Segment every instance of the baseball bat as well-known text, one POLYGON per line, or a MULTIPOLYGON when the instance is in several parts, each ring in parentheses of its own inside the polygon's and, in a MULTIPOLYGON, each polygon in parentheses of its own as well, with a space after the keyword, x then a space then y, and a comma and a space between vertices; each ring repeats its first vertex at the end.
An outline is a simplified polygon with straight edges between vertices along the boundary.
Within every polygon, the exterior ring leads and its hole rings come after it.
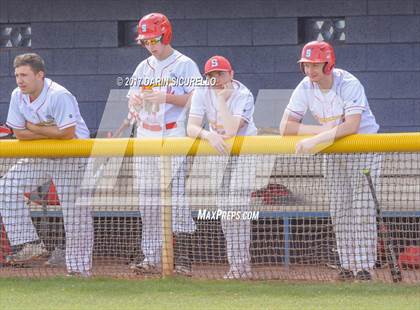
POLYGON ((376 210, 376 213, 379 225, 379 234, 381 239, 383 240, 387 262, 390 268, 391 275, 393 282, 398 282, 402 281, 402 276, 400 268, 398 264, 388 229, 385 225, 380 205, 377 198, 371 175, 369 169, 363 169, 363 173, 366 177, 375 206, 376 210))
MULTIPOLYGON (((103 176, 104 170, 110 160, 109 156, 105 158, 96 158, 94 163, 92 167, 92 176, 96 181, 96 182, 103 176)), ((115 138, 120 138, 128 127, 131 125, 130 137, 133 137, 134 135, 135 126, 130 124, 130 121, 126 118, 125 118, 117 129, 110 137, 115 138)))
MULTIPOLYGON (((127 118, 125 119, 124 119, 118 129, 112 134, 112 138, 120 138, 127 128, 130 126, 130 122, 127 118)), ((131 125, 132 127, 131 134, 130 132, 130 137, 133 137, 133 133, 134 125, 131 125)))

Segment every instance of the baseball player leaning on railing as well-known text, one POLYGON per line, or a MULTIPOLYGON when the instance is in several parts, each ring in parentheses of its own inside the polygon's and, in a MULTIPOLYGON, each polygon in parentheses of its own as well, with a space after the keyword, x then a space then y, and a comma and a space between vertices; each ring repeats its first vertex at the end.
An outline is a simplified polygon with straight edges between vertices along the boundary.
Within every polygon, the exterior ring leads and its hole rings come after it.
MULTIPOLYGON (((8 259, 9 264, 25 264, 49 254, 39 237, 30 216, 30 211, 24 200, 24 190, 35 188, 41 180, 54 179, 63 210, 64 224, 66 235, 66 264, 69 275, 90 276, 92 263, 93 231, 92 218, 89 209, 75 204, 76 197, 85 166, 83 159, 42 159, 20 159, 0 180, 0 189, 5 191, 0 197, 0 212, 11 244, 15 252, 8 259)), ((89 138, 89 131, 80 113, 77 100, 66 88, 45 77, 46 71, 44 61, 39 55, 31 53, 17 56, 14 61, 16 83, 18 87, 12 92, 7 121, 7 125, 12 128, 17 139, 22 140, 55 139, 82 139, 89 138)))
MULTIPOLYGON (((376 133, 379 127, 370 108, 362 85, 358 79, 347 71, 335 68, 335 56, 333 47, 325 42, 314 41, 308 43, 303 47, 299 63, 302 71, 306 76, 295 89, 283 116, 280 126, 280 134, 285 135, 314 135, 298 142, 296 146, 296 153, 303 154, 311 153, 320 147, 325 147, 333 143, 337 139, 351 134, 362 133, 376 133), (321 125, 305 125, 301 123, 303 117, 308 109, 321 125)), ((367 188, 362 169, 370 169, 374 181, 378 178, 380 171, 380 156, 376 154, 366 154, 362 161, 359 154, 333 155, 325 155, 324 166, 324 171, 330 194, 330 207, 332 222, 336 236, 337 248, 340 259, 339 280, 351 280, 355 277, 359 280, 371 280, 370 271, 375 264, 377 237, 375 211, 375 206, 372 199, 364 199, 363 195, 367 188)))

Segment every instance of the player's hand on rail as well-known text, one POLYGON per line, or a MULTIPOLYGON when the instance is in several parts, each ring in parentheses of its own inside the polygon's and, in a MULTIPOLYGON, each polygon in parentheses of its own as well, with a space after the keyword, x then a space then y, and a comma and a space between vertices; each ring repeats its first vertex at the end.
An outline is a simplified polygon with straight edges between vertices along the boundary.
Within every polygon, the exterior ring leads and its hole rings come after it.
POLYGON ((312 137, 310 138, 306 138, 298 142, 296 145, 295 153, 298 154, 309 154, 313 153, 313 150, 317 144, 317 141, 312 137))
POLYGON ((208 133, 205 138, 210 144, 213 147, 221 154, 224 155, 228 155, 228 147, 227 143, 223 140, 230 138, 228 136, 217 134, 219 133, 212 132, 208 132, 208 133))

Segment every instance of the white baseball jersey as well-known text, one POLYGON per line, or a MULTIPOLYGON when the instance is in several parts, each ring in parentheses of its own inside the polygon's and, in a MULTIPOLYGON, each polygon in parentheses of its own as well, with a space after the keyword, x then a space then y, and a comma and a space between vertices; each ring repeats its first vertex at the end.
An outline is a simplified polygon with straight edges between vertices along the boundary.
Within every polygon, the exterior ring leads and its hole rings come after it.
MULTIPOLYGON (((139 203, 142 216, 142 231, 141 246, 145 262, 156 265, 161 265, 162 249, 162 218, 160 205, 161 199, 159 194, 161 186, 159 172, 162 166, 159 157, 142 156, 134 158, 136 175, 135 184, 139 192, 139 203)), ((128 93, 128 98, 133 93, 140 93, 141 87, 175 95, 189 94, 195 87, 193 79, 201 79, 200 71, 194 61, 175 50, 169 57, 161 61, 152 55, 140 63, 133 74, 131 81, 132 85, 128 93)), ((138 112, 129 108, 134 118, 138 118, 140 123, 159 126, 164 129, 166 124, 177 122, 177 127, 171 130, 151 131, 144 128, 138 123, 137 138, 166 136, 164 137, 185 136, 186 108, 167 103, 159 104, 159 111, 149 111, 142 109, 138 112)), ((191 233, 195 231, 195 224, 191 216, 191 212, 185 193, 185 166, 186 160, 180 156, 172 156, 171 161, 171 167, 173 179, 172 184, 172 211, 173 217, 172 226, 174 232, 186 232, 191 233)))
POLYGON ((36 100, 30 103, 29 95, 23 94, 18 86, 12 93, 7 120, 7 125, 16 129, 25 129, 26 121, 29 121, 37 125, 51 126, 56 125, 60 130, 75 126, 76 128, 75 134, 77 138, 89 138, 89 131, 80 113, 77 100, 67 89, 45 77, 43 90, 36 100))
MULTIPOLYGON (((138 92, 142 87, 147 86, 151 87, 154 91, 161 91, 169 94, 180 95, 190 93, 194 88, 194 79, 200 79, 201 77, 198 67, 194 61, 176 50, 167 58, 161 61, 152 55, 140 63, 133 74, 131 82, 132 84, 128 94, 128 98, 134 92, 138 92), (177 81, 174 83, 169 83, 166 81, 177 81)), ((144 109, 140 110, 139 115, 140 121, 150 124, 156 124, 162 126, 169 123, 176 122, 185 122, 186 118, 186 108, 167 103, 164 103, 160 105, 158 112, 149 112, 144 109)))
POLYGON ((294 118, 301 120, 308 109, 320 124, 331 122, 335 122, 337 126, 343 121, 345 116, 357 114, 361 114, 361 121, 358 133, 376 133, 379 128, 374 116, 371 111, 362 85, 358 79, 347 71, 339 69, 333 69, 333 85, 328 93, 323 93, 320 89, 318 84, 310 81, 309 77, 305 77, 295 89, 288 104, 287 109, 294 118))
MULTIPOLYGON (((229 156, 211 156, 205 159, 206 163, 210 163, 212 167, 209 182, 218 182, 217 189, 216 204, 219 210, 232 211, 250 211, 250 206, 251 192, 255 187, 255 175, 256 171, 255 156, 242 155, 234 158, 233 162, 229 156), (225 179, 225 171, 230 171, 230 177, 225 179)), ((250 220, 237 219, 233 220, 222 219, 221 224, 226 241, 227 258, 230 266, 230 272, 235 276, 251 272, 250 264, 251 260, 250 250, 251 234, 251 224, 250 220)), ((233 84, 234 90, 226 103, 230 112, 234 116, 242 118, 245 122, 243 126, 238 130, 237 136, 257 135, 257 130, 253 121, 254 103, 254 99, 252 94, 247 87, 238 81, 232 80, 233 84)), ((220 134, 225 134, 225 130, 218 109, 218 100, 214 89, 207 87, 197 87, 194 91, 191 102, 190 116, 204 118, 205 115, 209 123, 209 129, 220 134)))
MULTIPOLYGON (((234 90, 227 102, 229 110, 233 115, 242 118, 245 122, 244 126, 239 129, 237 135, 240 136, 257 135, 257 130, 253 121, 254 105, 254 99, 252 94, 248 88, 238 81, 233 80, 233 84, 234 90)), ((214 90, 208 87, 199 87, 195 89, 192 97, 191 104, 190 115, 203 118, 206 115, 209 122, 210 131, 216 132, 223 135, 225 132, 219 112, 218 112, 216 95, 214 90)))

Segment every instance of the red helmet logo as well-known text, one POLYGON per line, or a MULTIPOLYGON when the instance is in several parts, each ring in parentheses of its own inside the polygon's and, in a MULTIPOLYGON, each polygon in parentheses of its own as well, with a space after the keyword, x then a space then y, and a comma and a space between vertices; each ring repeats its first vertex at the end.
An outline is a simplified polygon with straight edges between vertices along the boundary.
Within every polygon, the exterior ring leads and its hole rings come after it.
POLYGON ((141 31, 142 33, 146 33, 147 29, 147 25, 146 24, 142 24, 141 27, 141 31))
POLYGON ((320 41, 313 41, 308 43, 303 47, 300 60, 297 62, 301 64, 302 73, 304 72, 303 67, 303 63, 307 62, 312 63, 325 63, 324 70, 324 74, 331 74, 332 70, 335 65, 335 57, 334 50, 332 46, 326 42, 320 41))
POLYGON ((166 45, 171 43, 172 35, 172 27, 168 19, 165 15, 158 13, 152 13, 145 16, 139 21, 138 28, 138 34, 137 41, 150 39, 158 37, 162 35, 162 43, 166 45))

